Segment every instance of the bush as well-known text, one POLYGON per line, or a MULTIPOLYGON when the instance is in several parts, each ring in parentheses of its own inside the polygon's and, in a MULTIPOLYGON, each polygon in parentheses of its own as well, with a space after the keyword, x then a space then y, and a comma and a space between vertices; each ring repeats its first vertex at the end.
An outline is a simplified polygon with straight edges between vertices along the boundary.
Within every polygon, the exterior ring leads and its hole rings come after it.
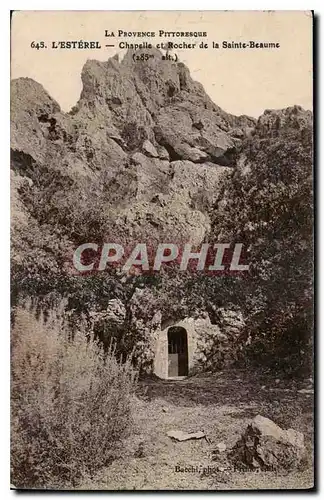
MULTIPOLYGON (((234 303, 240 305, 246 319, 246 334, 251 339, 247 347, 242 349, 242 361, 302 375, 311 370, 313 318, 313 179, 312 172, 313 158, 312 129, 311 122, 303 129, 304 123, 308 123, 309 113, 301 111, 297 118, 298 108, 287 109, 282 119, 290 119, 292 124, 299 120, 300 126, 283 129, 280 134, 272 136, 266 128, 263 135, 246 141, 240 163, 229 178, 224 181, 222 193, 211 214, 212 230, 209 241, 241 241, 247 250, 247 260, 250 265, 250 271, 234 299, 234 303)), ((277 125, 275 113, 273 117, 277 125)))
POLYGON ((124 364, 116 360, 112 346, 105 354, 94 340, 81 331, 69 334, 63 322, 51 313, 46 322, 43 316, 37 319, 34 314, 26 309, 17 308, 12 336, 12 394, 11 443, 12 481, 16 487, 31 488, 74 488, 82 478, 91 476, 97 472, 99 468, 107 465, 117 456, 118 445, 130 430, 131 426, 130 401, 136 382, 136 374, 128 358, 124 364))

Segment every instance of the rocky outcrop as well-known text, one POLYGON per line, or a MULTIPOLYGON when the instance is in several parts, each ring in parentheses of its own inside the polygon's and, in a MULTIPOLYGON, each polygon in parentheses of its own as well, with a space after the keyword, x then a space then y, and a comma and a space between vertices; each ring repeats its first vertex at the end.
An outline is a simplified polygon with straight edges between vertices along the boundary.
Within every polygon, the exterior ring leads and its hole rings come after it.
POLYGON ((266 138, 268 139, 277 137, 280 135, 282 137, 292 135, 296 136, 302 139, 304 134, 312 129, 313 116, 311 111, 305 110, 300 106, 296 105, 282 110, 265 110, 263 114, 259 118, 256 124, 254 134, 261 139, 266 138))
MULTIPOLYGON (((68 197, 70 185, 82 186, 91 184, 95 196, 99 186, 108 185, 110 203, 115 209, 115 223, 119 231, 134 239, 149 235, 156 240, 168 234, 170 239, 200 243, 207 235, 210 227, 209 210, 217 198, 221 179, 235 167, 250 168, 245 164, 241 146, 245 139, 254 135, 259 141, 294 131, 302 136, 310 130, 312 115, 298 106, 276 111, 267 110, 258 120, 245 116, 236 117, 225 112, 211 101, 201 85, 191 78, 188 68, 182 62, 162 61, 160 52, 152 48, 152 58, 144 62, 134 62, 132 50, 120 62, 117 56, 103 62, 88 60, 82 71, 82 90, 79 101, 69 113, 63 113, 55 100, 50 97, 40 84, 28 78, 12 80, 11 107, 12 168, 15 174, 31 182, 30 190, 35 198, 41 198, 46 176, 62 179, 61 188, 68 197)), ((35 216, 35 224, 40 223, 35 213, 25 206, 20 194, 23 182, 12 186, 16 203, 12 206, 27 217, 35 216)))
MULTIPOLYGON (((184 64, 161 60, 159 51, 152 49, 153 58, 145 62, 134 62, 130 50, 120 62, 116 56, 105 62, 89 60, 84 66, 81 77, 83 86, 79 101, 69 113, 63 113, 55 100, 50 97, 40 84, 28 78, 13 79, 11 95, 12 111, 11 115, 12 165, 15 174, 31 182, 30 193, 34 198, 41 198, 47 176, 57 179, 68 196, 70 186, 93 185, 94 196, 98 185, 109 184, 110 202, 117 214, 115 223, 119 231, 134 239, 149 235, 156 240, 168 234, 169 239, 199 243, 205 238, 210 226, 208 209, 216 198, 222 176, 235 165, 237 148, 246 134, 246 129, 254 125, 255 120, 248 117, 237 117, 227 114, 212 102, 200 84, 192 80, 189 71, 184 64)), ((16 201, 14 205, 27 218, 32 216, 30 208, 25 206, 21 195, 21 184, 14 183, 12 187, 16 201)), ((36 225, 46 219, 46 214, 39 220, 36 209, 36 225)))
MULTIPOLYGON (((132 50, 120 62, 117 56, 105 61, 87 61, 82 70, 82 91, 79 100, 69 113, 63 113, 59 105, 40 84, 28 78, 13 79, 11 91, 12 247, 13 263, 18 265, 18 287, 34 276, 39 287, 38 269, 44 271, 44 282, 50 281, 53 273, 64 281, 73 264, 64 267, 76 246, 87 241, 114 241, 133 248, 136 242, 146 242, 148 246, 163 242, 200 244, 209 239, 227 241, 223 228, 229 206, 226 185, 229 178, 241 186, 241 172, 257 177, 253 168, 263 173, 261 188, 270 178, 274 186, 278 184, 277 164, 264 161, 264 156, 271 158, 272 152, 282 148, 281 136, 285 144, 296 144, 296 149, 302 151, 311 134, 312 114, 298 106, 280 110, 267 110, 258 120, 245 116, 230 115, 213 103, 200 84, 191 78, 188 68, 182 62, 162 61, 160 52, 153 49, 149 60, 134 62, 132 50)), ((197 324, 202 364, 206 367, 224 366, 230 356, 244 323, 239 311, 219 308, 225 302, 216 298, 204 309, 204 298, 197 286, 200 309, 209 311, 213 320, 197 324)), ((121 333, 126 317, 143 340, 141 357, 148 358, 146 338, 155 327, 147 319, 147 310, 142 318, 134 310, 134 297, 125 313, 121 304, 111 302, 100 320, 111 325, 108 335, 121 333)), ((183 311, 186 297, 178 303, 173 299, 168 311, 171 317, 183 311)), ((295 167, 290 154, 284 160, 289 172, 295 167)), ((127 276, 113 275, 122 289, 127 276)), ((151 299, 140 298, 147 305, 151 299)), ((175 296, 170 288, 168 295, 175 296)), ((249 219, 247 229, 253 223, 249 219)), ((176 290, 178 276, 174 281, 176 290)))
POLYGON ((142 148, 144 152, 147 156, 155 158, 159 157, 159 155, 156 149, 151 143, 150 141, 146 140, 145 140, 143 144, 142 148))
POLYGON ((248 469, 275 470, 285 469, 289 470, 297 467, 301 462, 305 454, 304 437, 302 433, 292 429, 284 430, 277 425, 271 420, 258 414, 248 426, 238 441, 229 453, 229 457, 236 467, 248 469))
POLYGON ((207 109, 203 111, 185 102, 186 103, 175 103, 163 108, 157 117, 154 131, 157 142, 162 145, 169 151, 170 157, 175 160, 188 160, 194 163, 203 163, 209 161, 220 165, 229 166, 235 166, 231 162, 235 145, 231 137, 222 130, 218 124, 219 120, 213 116, 213 111, 207 109))
POLYGON ((56 116, 60 114, 60 108, 57 102, 51 98, 40 84, 29 78, 20 78, 13 81, 11 85, 11 145, 12 149, 16 154, 15 159, 22 171, 36 161, 40 162, 45 160, 46 155, 56 123, 56 116), (18 151, 22 155, 18 158, 18 151))
POLYGON ((215 315, 216 321, 211 322, 209 315, 206 313, 200 313, 200 317, 195 320, 195 330, 197 334, 197 351, 195 363, 195 371, 211 370, 212 371, 222 369, 230 366, 236 361, 236 353, 239 347, 238 338, 245 324, 241 311, 231 310, 233 309, 218 308, 215 315))

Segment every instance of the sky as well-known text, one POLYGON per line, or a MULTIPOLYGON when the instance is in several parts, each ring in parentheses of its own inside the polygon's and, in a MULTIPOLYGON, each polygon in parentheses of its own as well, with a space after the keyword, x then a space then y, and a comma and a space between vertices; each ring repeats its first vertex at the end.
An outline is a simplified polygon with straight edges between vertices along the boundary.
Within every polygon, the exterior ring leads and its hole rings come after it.
MULTIPOLYGON (((307 109, 312 109, 312 17, 310 11, 134 11, 130 12, 106 11, 18 11, 13 14, 11 38, 11 78, 29 77, 41 83, 47 91, 60 105, 63 111, 69 111, 78 101, 81 90, 81 70, 87 59, 107 60, 118 52, 121 56, 125 52, 118 47, 119 42, 126 41, 130 43, 145 41, 155 44, 165 41, 181 42, 176 38, 105 38, 105 30, 112 31, 117 35, 118 30, 129 31, 189 31, 206 31, 207 37, 197 39, 209 44, 207 49, 181 49, 174 51, 179 59, 187 65, 190 70, 192 78, 202 83, 206 91, 215 103, 226 111, 237 115, 244 114, 257 117, 266 109, 279 109, 297 104, 307 109), (281 44, 279 49, 221 49, 212 48, 213 41, 221 46, 223 41, 240 43, 251 40, 257 42, 272 42, 281 44), (51 49, 52 42, 88 40, 98 41, 102 48, 97 50, 71 49, 51 49), (43 41, 47 49, 38 49, 30 47, 33 42, 43 41), (107 49, 104 44, 115 44, 107 49)), ((193 38, 185 38, 186 43, 198 42, 193 38)))

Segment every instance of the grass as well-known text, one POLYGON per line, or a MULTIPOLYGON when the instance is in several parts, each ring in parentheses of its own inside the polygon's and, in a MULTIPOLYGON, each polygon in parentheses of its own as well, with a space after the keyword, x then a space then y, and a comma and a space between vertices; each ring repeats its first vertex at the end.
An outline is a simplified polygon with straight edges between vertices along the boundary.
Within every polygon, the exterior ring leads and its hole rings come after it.
POLYGON ((65 327, 64 321, 51 313, 46 322, 42 316, 37 319, 33 313, 25 309, 17 309, 12 336, 11 430, 11 482, 18 488, 46 488, 67 489, 76 487, 83 480, 92 476, 120 455, 120 444, 130 431, 132 422, 130 402, 136 383, 136 375, 129 359, 124 363, 117 361, 112 347, 105 353, 96 342, 81 330, 74 333, 72 338, 65 327))
POLYGON ((245 370, 234 370, 196 376, 178 381, 145 377, 136 384, 136 376, 128 359, 125 364, 117 361, 111 348, 106 355, 96 343, 81 330, 71 338, 61 320, 51 314, 46 322, 25 309, 18 309, 12 335, 12 482, 16 487, 35 488, 126 490, 210 490, 307 489, 313 486, 313 399, 311 395, 299 393, 298 389, 310 387, 312 381, 277 378, 268 373, 245 370), (304 433, 307 454, 299 469, 289 472, 266 472, 254 473, 235 470, 228 466, 225 453, 215 457, 215 446, 222 441, 228 450, 234 445, 252 418, 258 414, 270 418, 283 428, 293 428, 304 433), (196 431, 203 430, 208 438, 176 443, 166 435, 169 430, 196 431), (191 468, 185 472, 176 472, 176 466, 191 468))
POLYGON ((276 382, 271 375, 241 370, 231 370, 216 374, 192 377, 181 381, 164 381, 153 378, 140 380, 136 396, 132 403, 135 420, 134 432, 131 439, 126 439, 124 443, 128 458, 117 460, 104 470, 92 482, 82 485, 93 489, 122 490, 180 490, 287 489, 304 489, 311 488, 313 484, 313 467, 312 463, 313 449, 313 405, 311 396, 298 393, 298 389, 307 386, 309 382, 280 380, 276 382), (227 468, 226 453, 215 460, 215 445, 224 441, 228 450, 238 439, 252 418, 258 414, 270 418, 284 428, 292 428, 304 432, 307 455, 300 468, 291 472, 282 471, 278 472, 273 471, 256 473, 239 471, 227 468), (208 440, 203 439, 195 441, 174 442, 166 435, 169 430, 197 431, 202 430, 206 433, 208 440), (192 471, 182 473, 175 470, 176 465, 183 467, 193 467, 192 471), (225 470, 214 470, 221 465, 225 470))

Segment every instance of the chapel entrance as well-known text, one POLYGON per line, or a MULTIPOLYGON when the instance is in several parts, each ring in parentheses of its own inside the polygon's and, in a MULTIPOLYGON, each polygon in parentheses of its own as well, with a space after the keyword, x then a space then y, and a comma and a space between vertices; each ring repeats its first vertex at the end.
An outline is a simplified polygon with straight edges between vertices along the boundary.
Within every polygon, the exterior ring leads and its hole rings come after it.
POLYGON ((188 349, 187 332, 185 328, 181 327, 170 327, 168 330, 168 377, 187 376, 188 374, 188 349))

